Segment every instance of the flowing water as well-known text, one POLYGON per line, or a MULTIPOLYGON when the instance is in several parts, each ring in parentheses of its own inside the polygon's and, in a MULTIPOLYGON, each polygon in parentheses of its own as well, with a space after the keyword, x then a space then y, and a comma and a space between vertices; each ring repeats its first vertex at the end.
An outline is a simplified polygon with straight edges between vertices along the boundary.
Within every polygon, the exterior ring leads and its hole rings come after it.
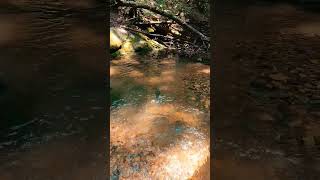
MULTIPOLYGON (((110 71, 111 81, 111 99, 112 103, 111 108, 110 132, 111 140, 111 167, 110 171, 112 179, 188 179, 195 175, 209 160, 209 136, 209 125, 210 121, 208 104, 209 100, 209 75, 210 71, 209 66, 197 63, 184 63, 176 57, 168 55, 166 58, 157 58, 145 56, 127 55, 123 57, 112 61, 110 71)), ((203 174, 199 179, 205 179, 203 174)))
MULTIPOLYGON (((0 2, 0 50, 1 54, 0 69, 0 117, 1 121, 0 138, 0 179, 10 180, 21 179, 100 179, 105 179, 105 146, 104 141, 106 122, 102 120, 105 116, 106 92, 102 82, 106 72, 105 35, 104 16, 95 2, 88 0, 66 2, 50 0, 42 1, 20 0, 9 0, 0 2)), ((184 179, 192 176, 204 166, 208 167, 209 151, 209 66, 195 63, 181 63, 174 57, 160 58, 162 59, 130 56, 111 62, 111 130, 111 179, 150 179, 159 178, 184 179), (207 94, 199 93, 202 89, 206 89, 207 94)))
POLYGON ((42 1, 22 0, 8 0, 0 2, 0 121, 0 179, 50 179, 54 177, 65 179, 89 179, 93 177, 104 177, 105 163, 103 159, 104 131, 106 122, 102 120, 105 116, 105 102, 106 96, 104 84, 102 82, 106 72, 105 65, 106 56, 105 43, 106 30, 104 25, 105 17, 105 10, 94 1, 88 0, 76 1, 46 0, 42 1))

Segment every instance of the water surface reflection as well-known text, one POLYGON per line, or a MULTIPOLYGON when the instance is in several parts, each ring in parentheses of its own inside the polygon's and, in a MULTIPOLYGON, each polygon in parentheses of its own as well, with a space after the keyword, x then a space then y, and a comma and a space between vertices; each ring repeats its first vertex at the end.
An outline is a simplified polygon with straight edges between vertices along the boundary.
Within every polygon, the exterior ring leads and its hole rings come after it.
POLYGON ((196 63, 182 63, 176 58, 170 55, 165 58, 159 58, 132 56, 126 56, 111 62, 110 74, 111 78, 111 96, 112 100, 111 115, 111 170, 112 178, 135 179, 185 179, 190 178, 209 160, 209 106, 204 106, 202 102, 209 101, 209 97, 198 98, 206 92, 198 89, 194 90, 187 86, 193 83, 200 88, 204 85, 209 86, 209 75, 210 71, 209 66, 196 63))
POLYGON ((77 5, 60 1, 47 0, 43 1, 24 1, 9 0, 0 2, 0 52, 1 56, 0 67, 0 117, 1 121, 0 136, 0 179, 47 179, 54 177, 65 179, 91 179, 95 177, 102 180, 105 175, 105 163, 103 159, 105 121, 101 121, 105 116, 104 108, 106 99, 105 88, 101 82, 105 74, 105 62, 106 58, 104 38, 106 31, 103 24, 104 17, 99 18, 96 1, 82 1, 81 8, 77 5), (95 16, 83 16, 94 12, 95 16))

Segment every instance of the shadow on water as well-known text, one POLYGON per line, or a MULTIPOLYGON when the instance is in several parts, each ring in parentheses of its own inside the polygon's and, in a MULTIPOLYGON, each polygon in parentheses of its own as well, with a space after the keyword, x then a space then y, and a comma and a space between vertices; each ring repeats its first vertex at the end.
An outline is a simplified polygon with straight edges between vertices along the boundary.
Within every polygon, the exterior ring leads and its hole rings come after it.
MULTIPOLYGON (((221 3, 217 10, 218 29, 221 34, 218 38, 219 43, 220 63, 221 77, 224 76, 217 85, 221 90, 218 98, 222 97, 223 106, 215 112, 222 120, 215 122, 214 130, 216 134, 213 165, 215 169, 215 179, 282 179, 319 179, 319 151, 315 146, 315 142, 312 138, 316 133, 319 126, 312 122, 319 118, 312 117, 306 106, 290 99, 297 94, 291 86, 286 83, 287 88, 293 93, 284 98, 280 97, 282 93, 274 92, 279 96, 267 99, 267 91, 262 91, 257 95, 248 95, 249 89, 253 87, 249 82, 252 77, 260 77, 275 71, 285 73, 292 69, 302 67, 302 72, 310 75, 304 81, 310 80, 312 76, 319 77, 317 72, 311 69, 318 67, 308 62, 310 58, 318 58, 320 54, 309 50, 317 49, 319 45, 319 22, 319 13, 304 9, 302 5, 296 5, 279 1, 267 3, 263 1, 242 1, 248 3, 241 6, 238 1, 230 4, 221 3), (265 72, 266 66, 262 67, 263 63, 274 66, 265 72), (246 48, 242 49, 234 42, 246 44, 246 48), (299 52, 298 48, 307 48, 299 52), (293 62, 292 66, 287 62, 293 62), (235 59, 240 60, 235 63, 235 59)), ((300 81, 292 73, 287 74, 298 85, 300 81)), ((283 88, 278 86, 271 91, 276 91, 283 88)), ((314 91, 312 95, 318 97, 318 92, 314 91)), ((265 81, 261 87, 267 84, 271 81, 265 81)), ((304 97, 308 93, 302 93, 304 97)))
POLYGON ((1 129, 2 131, 21 124, 22 123, 26 123, 22 120, 30 119, 32 116, 33 109, 32 104, 33 106, 33 100, 34 96, 26 93, 27 92, 13 92, 9 87, 9 89, 3 90, 0 92, 0 96, 1 100, 0 105, 1 112, 0 115, 0 119, 2 119, 1 125, 1 129), (21 102, 21 100, 22 99, 25 101, 21 102))
POLYGON ((79 1, 55 1, 51 0, 39 1, 8 0, 0 2, 0 52, 1 56, 0 67, 0 156, 1 160, 0 167, 0 179, 48 179, 59 176, 63 179, 92 179, 92 176, 103 180, 105 167, 103 159, 105 121, 101 121, 105 116, 105 88, 101 82, 105 73, 105 27, 100 25, 104 20, 105 9, 94 1, 87 0, 79 1), (87 17, 88 13, 95 14, 87 17), (5 10, 8 4, 10 8, 5 10))

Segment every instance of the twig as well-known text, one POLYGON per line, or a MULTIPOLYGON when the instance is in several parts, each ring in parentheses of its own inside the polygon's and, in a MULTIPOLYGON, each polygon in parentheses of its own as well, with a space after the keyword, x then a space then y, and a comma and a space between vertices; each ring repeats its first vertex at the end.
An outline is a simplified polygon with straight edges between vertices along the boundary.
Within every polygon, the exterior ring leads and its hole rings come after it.
POLYGON ((175 22, 169 21, 163 21, 165 22, 161 21, 151 21, 149 22, 142 22, 136 23, 134 24, 142 25, 146 25, 161 24, 172 24, 175 22))

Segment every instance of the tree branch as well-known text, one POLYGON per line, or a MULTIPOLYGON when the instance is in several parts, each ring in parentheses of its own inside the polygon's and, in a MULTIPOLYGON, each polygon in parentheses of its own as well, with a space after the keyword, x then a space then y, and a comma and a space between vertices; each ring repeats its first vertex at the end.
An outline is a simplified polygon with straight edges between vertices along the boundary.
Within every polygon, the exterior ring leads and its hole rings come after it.
POLYGON ((116 0, 118 6, 129 7, 140 8, 148 10, 173 20, 174 21, 178 24, 188 29, 197 35, 201 37, 201 39, 206 41, 210 41, 210 38, 206 36, 199 31, 188 24, 175 16, 171 14, 161 10, 155 7, 153 7, 146 5, 133 2, 127 2, 120 0, 116 0))
POLYGON ((127 29, 127 30, 143 34, 149 36, 158 37, 162 37, 168 39, 172 39, 174 38, 170 36, 166 36, 158 34, 153 34, 141 31, 131 28, 123 26, 120 27, 126 29, 127 29))

